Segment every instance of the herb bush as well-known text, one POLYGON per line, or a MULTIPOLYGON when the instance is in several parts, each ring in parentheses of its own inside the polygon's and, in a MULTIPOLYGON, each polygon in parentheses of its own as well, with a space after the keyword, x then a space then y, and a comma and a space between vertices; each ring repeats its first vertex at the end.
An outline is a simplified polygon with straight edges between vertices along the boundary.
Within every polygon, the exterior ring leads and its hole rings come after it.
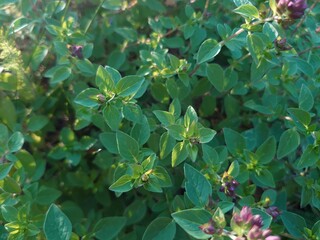
POLYGON ((319 124, 320 50, 319 1, 291 0, 228 0, 224 1, 212 0, 138 0, 70 1, 4 0, 0 2, 0 73, 0 205, 0 239, 47 239, 51 240, 82 239, 143 239, 268 239, 320 239, 320 169, 319 153, 320 135, 319 124))

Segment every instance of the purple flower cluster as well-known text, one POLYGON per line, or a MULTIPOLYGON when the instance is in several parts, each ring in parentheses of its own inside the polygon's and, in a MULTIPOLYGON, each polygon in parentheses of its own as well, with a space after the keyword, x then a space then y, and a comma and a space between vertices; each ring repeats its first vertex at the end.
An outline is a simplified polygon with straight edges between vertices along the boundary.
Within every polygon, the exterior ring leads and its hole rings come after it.
POLYGON ((236 180, 232 179, 233 180, 224 180, 223 178, 223 182, 219 190, 220 192, 224 192, 227 196, 229 196, 233 198, 237 198, 236 197, 235 191, 237 187, 239 184, 236 180))
POLYGON ((241 226, 241 228, 247 229, 247 235, 246 233, 247 238, 239 237, 238 236, 237 240, 245 239, 252 240, 280 240, 280 237, 276 236, 270 236, 272 230, 268 229, 260 229, 263 225, 263 221, 261 216, 259 215, 253 215, 251 210, 248 206, 244 206, 238 215, 238 213, 234 213, 232 220, 236 225, 241 226))
POLYGON ((281 14, 287 14, 288 17, 292 19, 298 19, 302 17, 304 13, 308 6, 306 0, 276 0, 277 4, 277 11, 281 14))

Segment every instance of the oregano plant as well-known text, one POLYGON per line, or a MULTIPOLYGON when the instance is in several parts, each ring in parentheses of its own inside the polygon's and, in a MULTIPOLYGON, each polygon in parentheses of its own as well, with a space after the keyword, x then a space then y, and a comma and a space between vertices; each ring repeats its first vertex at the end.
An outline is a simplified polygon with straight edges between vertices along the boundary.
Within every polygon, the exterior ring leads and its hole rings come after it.
POLYGON ((110 0, 58 0, 48 1, 26 0, 7 0, 0 3, 0 239, 19 240, 37 239, 60 240, 125 240, 177 240, 184 239, 239 240, 320 239, 320 128, 319 124, 320 104, 320 51, 319 0, 110 0))

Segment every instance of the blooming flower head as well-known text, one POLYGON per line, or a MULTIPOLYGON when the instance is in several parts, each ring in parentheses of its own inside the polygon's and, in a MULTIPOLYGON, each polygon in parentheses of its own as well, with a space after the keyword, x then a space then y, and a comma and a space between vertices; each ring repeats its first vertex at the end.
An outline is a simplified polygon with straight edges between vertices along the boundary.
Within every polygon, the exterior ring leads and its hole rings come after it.
POLYGON ((304 13, 304 12, 308 6, 306 0, 276 0, 277 4, 277 9, 278 13, 282 14, 286 14, 289 18, 294 19, 298 19, 302 17, 304 13))

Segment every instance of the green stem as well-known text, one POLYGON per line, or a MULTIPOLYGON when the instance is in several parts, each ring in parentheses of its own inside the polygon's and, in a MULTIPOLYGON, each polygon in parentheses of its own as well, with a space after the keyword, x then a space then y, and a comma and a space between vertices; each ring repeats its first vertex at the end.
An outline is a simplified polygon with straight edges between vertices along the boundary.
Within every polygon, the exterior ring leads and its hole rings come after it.
POLYGON ((71 0, 68 0, 67 5, 66 5, 64 13, 61 19, 61 23, 64 21, 68 10, 71 2, 71 0))
POLYGON ((104 4, 105 0, 102 0, 100 4, 97 8, 93 16, 88 24, 85 29, 84 33, 85 35, 91 26, 99 11, 103 4, 104 4))

